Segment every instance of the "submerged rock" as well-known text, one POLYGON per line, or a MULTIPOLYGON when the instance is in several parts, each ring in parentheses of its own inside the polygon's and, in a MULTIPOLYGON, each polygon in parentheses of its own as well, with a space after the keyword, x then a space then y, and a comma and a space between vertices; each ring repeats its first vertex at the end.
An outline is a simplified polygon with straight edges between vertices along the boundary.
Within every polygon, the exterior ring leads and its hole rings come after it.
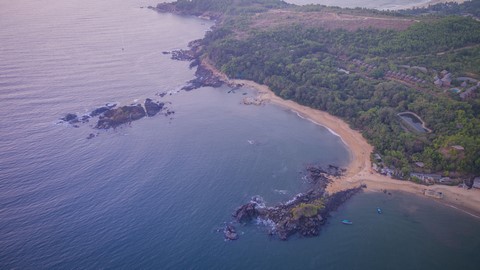
POLYGON ((225 239, 230 240, 234 240, 238 239, 238 235, 235 228, 232 224, 228 224, 225 226, 224 233, 225 239))
POLYGON ((83 115, 81 119, 82 123, 86 123, 89 122, 90 116, 88 115, 83 115))
POLYGON ((80 122, 80 120, 79 120, 77 115, 72 113, 68 113, 63 117, 59 119, 65 122, 69 122, 67 123, 71 124, 75 126, 75 124, 80 122))
POLYGON ((72 113, 69 113, 67 114, 63 117, 60 119, 66 122, 70 122, 73 121, 78 120, 78 119, 77 115, 72 113))
POLYGON ((98 135, 98 132, 97 134, 91 133, 87 136, 86 140, 87 139, 92 139, 98 135))

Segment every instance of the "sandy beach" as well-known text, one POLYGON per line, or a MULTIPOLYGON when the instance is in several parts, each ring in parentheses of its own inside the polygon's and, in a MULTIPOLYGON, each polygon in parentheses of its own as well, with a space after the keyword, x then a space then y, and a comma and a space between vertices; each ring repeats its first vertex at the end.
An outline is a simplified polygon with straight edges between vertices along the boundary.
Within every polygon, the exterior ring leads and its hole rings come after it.
POLYGON ((219 71, 205 58, 201 64, 211 70, 215 75, 232 84, 241 84, 245 87, 252 88, 258 91, 258 99, 289 109, 314 122, 327 128, 340 137, 350 151, 351 161, 347 168, 347 172, 345 176, 336 179, 327 189, 328 192, 333 193, 364 184, 368 185, 366 191, 377 192, 382 192, 383 190, 408 192, 429 198, 457 209, 477 218, 480 218, 480 189, 474 189, 469 190, 453 186, 436 185, 430 186, 421 185, 408 181, 395 180, 383 175, 377 173, 371 169, 371 165, 370 156, 374 148, 369 144, 359 131, 353 130, 346 122, 339 118, 331 115, 325 112, 307 107, 290 100, 285 100, 277 96, 265 85, 261 85, 252 81, 230 79, 224 74, 219 71), (431 190, 443 193, 443 199, 435 199, 424 195, 425 190, 431 190))

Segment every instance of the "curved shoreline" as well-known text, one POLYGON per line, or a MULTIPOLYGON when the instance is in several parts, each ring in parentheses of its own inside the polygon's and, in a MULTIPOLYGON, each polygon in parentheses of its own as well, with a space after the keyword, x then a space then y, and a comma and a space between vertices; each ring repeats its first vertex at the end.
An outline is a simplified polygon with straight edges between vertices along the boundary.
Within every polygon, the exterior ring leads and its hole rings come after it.
POLYGON ((301 105, 291 100, 285 100, 277 96, 268 86, 259 84, 248 80, 230 79, 224 74, 217 70, 211 62, 207 59, 202 59, 201 64, 215 75, 227 82, 234 85, 240 84, 258 91, 258 99, 260 99, 296 112, 305 118, 327 128, 340 137, 349 150, 351 158, 350 163, 347 167, 347 174, 337 179, 327 187, 327 192, 334 193, 359 186, 362 184, 367 184, 367 190, 379 192, 383 190, 393 190, 402 191, 414 194, 421 195, 426 198, 430 198, 423 195, 425 190, 432 190, 438 192, 442 192, 444 198, 435 200, 446 205, 460 210, 463 212, 480 219, 480 190, 474 189, 469 190, 453 186, 436 185, 430 186, 424 186, 408 181, 396 180, 377 173, 370 168, 372 168, 370 156, 373 151, 373 147, 366 140, 359 131, 353 130, 345 121, 326 112, 301 105))

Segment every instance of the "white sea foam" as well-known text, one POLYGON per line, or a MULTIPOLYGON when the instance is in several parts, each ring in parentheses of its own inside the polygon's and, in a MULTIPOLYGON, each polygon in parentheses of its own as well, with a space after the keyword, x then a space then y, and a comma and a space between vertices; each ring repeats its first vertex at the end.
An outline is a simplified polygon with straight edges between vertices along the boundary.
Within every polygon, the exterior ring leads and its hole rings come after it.
POLYGON ((180 89, 173 89, 175 90, 171 90, 167 91, 167 95, 174 95, 180 92, 182 90, 180 89))
POLYGON ((309 121, 317 125, 321 126, 325 128, 332 134, 335 136, 339 137, 342 142, 346 145, 348 145, 347 144, 340 135, 335 132, 327 126, 326 126, 315 121, 307 117, 305 117, 298 112, 292 109, 291 111, 295 113, 297 116, 301 118, 309 121))
POLYGON ((251 202, 256 204, 258 208, 266 208, 265 200, 260 196, 258 195, 256 195, 251 198, 251 202))
POLYGON ((275 189, 273 190, 275 193, 282 194, 287 194, 288 192, 288 190, 281 190, 275 189))
POLYGON ((109 102, 104 105, 107 107, 112 108, 118 106, 119 106, 120 102, 116 101, 112 102, 109 102))
POLYGON ((296 201, 299 197, 303 195, 303 193, 298 193, 300 194, 295 195, 292 199, 286 202, 285 203, 284 205, 288 206, 296 202, 296 201))
POLYGON ((271 229, 271 231, 275 231, 276 227, 276 225, 274 221, 270 219, 266 219, 258 218, 256 220, 256 224, 258 225, 262 225, 271 229))

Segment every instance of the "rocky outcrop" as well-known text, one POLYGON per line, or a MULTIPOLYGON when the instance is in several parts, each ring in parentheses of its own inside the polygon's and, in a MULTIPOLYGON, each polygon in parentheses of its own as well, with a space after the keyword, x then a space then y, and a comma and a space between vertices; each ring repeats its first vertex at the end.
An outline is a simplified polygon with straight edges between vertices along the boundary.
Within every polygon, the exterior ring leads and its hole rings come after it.
POLYGON ((298 194, 293 198, 287 202, 271 207, 266 207, 262 201, 258 200, 258 196, 248 203, 237 208, 233 215, 236 221, 240 223, 247 223, 253 220, 256 220, 271 227, 268 233, 278 236, 279 239, 286 240, 292 235, 298 233, 303 236, 309 237, 318 235, 321 227, 325 222, 328 217, 330 212, 335 210, 343 203, 363 188, 360 187, 347 190, 336 193, 332 195, 328 195, 325 190, 330 181, 329 177, 340 175, 344 170, 334 166, 330 166, 326 169, 316 166, 308 166, 306 169, 306 177, 312 186, 308 191, 298 194))
MULTIPOLYGON (((116 108, 118 104, 108 103, 104 106, 99 107, 93 110, 89 114, 83 115, 80 119, 76 114, 70 113, 66 114, 64 117, 60 118, 61 123, 65 122, 70 124, 74 127, 78 128, 80 123, 86 123, 90 121, 90 119, 98 118, 96 125, 91 127, 98 129, 108 129, 117 127, 140 119, 146 116, 152 117, 165 110, 164 116, 169 116, 175 113, 174 111, 168 109, 163 102, 160 102, 147 98, 144 103, 144 107, 139 104, 124 106, 116 108)), ((87 137, 87 139, 92 139, 98 136, 100 133, 90 133, 87 137)), ((170 119, 174 119, 171 116, 170 119)))
POLYGON ((261 98, 251 97, 246 97, 242 99, 242 104, 247 105, 251 105, 260 106, 265 104, 266 102, 267 101, 261 98))
POLYGON ((172 60, 183 61, 192 61, 196 58, 195 53, 193 50, 176 50, 171 52, 171 58, 172 60))
POLYGON ((107 104, 107 105, 97 108, 90 113, 90 117, 95 117, 100 115, 103 114, 116 106, 116 104, 107 104))
POLYGON ((237 222, 242 223, 246 223, 258 217, 258 210, 256 209, 257 203, 253 202, 246 203, 248 204, 243 205, 236 209, 233 215, 237 222))
POLYGON ((217 76, 209 69, 202 65, 200 60, 201 54, 202 40, 199 40, 190 41, 188 45, 189 49, 187 50, 177 50, 170 52, 164 52, 164 54, 171 54, 171 58, 174 60, 183 61, 190 61, 190 68, 198 67, 195 73, 195 79, 188 81, 186 85, 181 89, 187 91, 197 89, 203 87, 221 87, 225 82, 217 76))
POLYGON ((218 77, 219 76, 214 75, 212 71, 206 68, 202 65, 199 65, 195 73, 195 79, 192 80, 187 83, 188 84, 181 89, 184 90, 188 91, 196 89, 203 87, 221 87, 224 83, 225 82, 218 77))
POLYGON ((320 213, 323 215, 325 215, 329 213, 338 209, 338 207, 339 207, 353 196, 359 192, 364 188, 366 188, 366 186, 360 186, 360 187, 349 189, 332 194, 327 201, 324 208, 320 213))
POLYGON ((91 133, 87 136, 86 140, 87 138, 88 140, 91 139, 96 138, 94 137, 98 136, 98 132, 97 134, 91 133))
POLYGON ((124 106, 114 109, 110 109, 103 114, 98 121, 95 128, 100 129, 104 129, 115 128, 123 124, 129 123, 133 121, 138 120, 146 116, 146 113, 143 107, 139 104, 135 105, 124 106))
POLYGON ((78 123, 79 121, 78 116, 76 114, 70 113, 68 113, 63 117, 59 119, 65 122, 67 122, 71 124, 78 123))
POLYGON ((154 116, 159 112, 161 111, 164 106, 164 103, 156 102, 149 98, 147 98, 144 104, 147 116, 150 117, 154 116))
POLYGON ((224 236, 226 240, 234 240, 238 239, 238 235, 235 228, 232 224, 226 224, 226 225, 224 229, 224 236))
POLYGON ((76 127, 78 126, 77 124, 81 122, 81 123, 85 123, 89 121, 90 117, 89 115, 83 115, 82 117, 78 117, 76 114, 70 113, 68 113, 63 117, 59 119, 63 122, 64 122, 68 123, 76 127))

